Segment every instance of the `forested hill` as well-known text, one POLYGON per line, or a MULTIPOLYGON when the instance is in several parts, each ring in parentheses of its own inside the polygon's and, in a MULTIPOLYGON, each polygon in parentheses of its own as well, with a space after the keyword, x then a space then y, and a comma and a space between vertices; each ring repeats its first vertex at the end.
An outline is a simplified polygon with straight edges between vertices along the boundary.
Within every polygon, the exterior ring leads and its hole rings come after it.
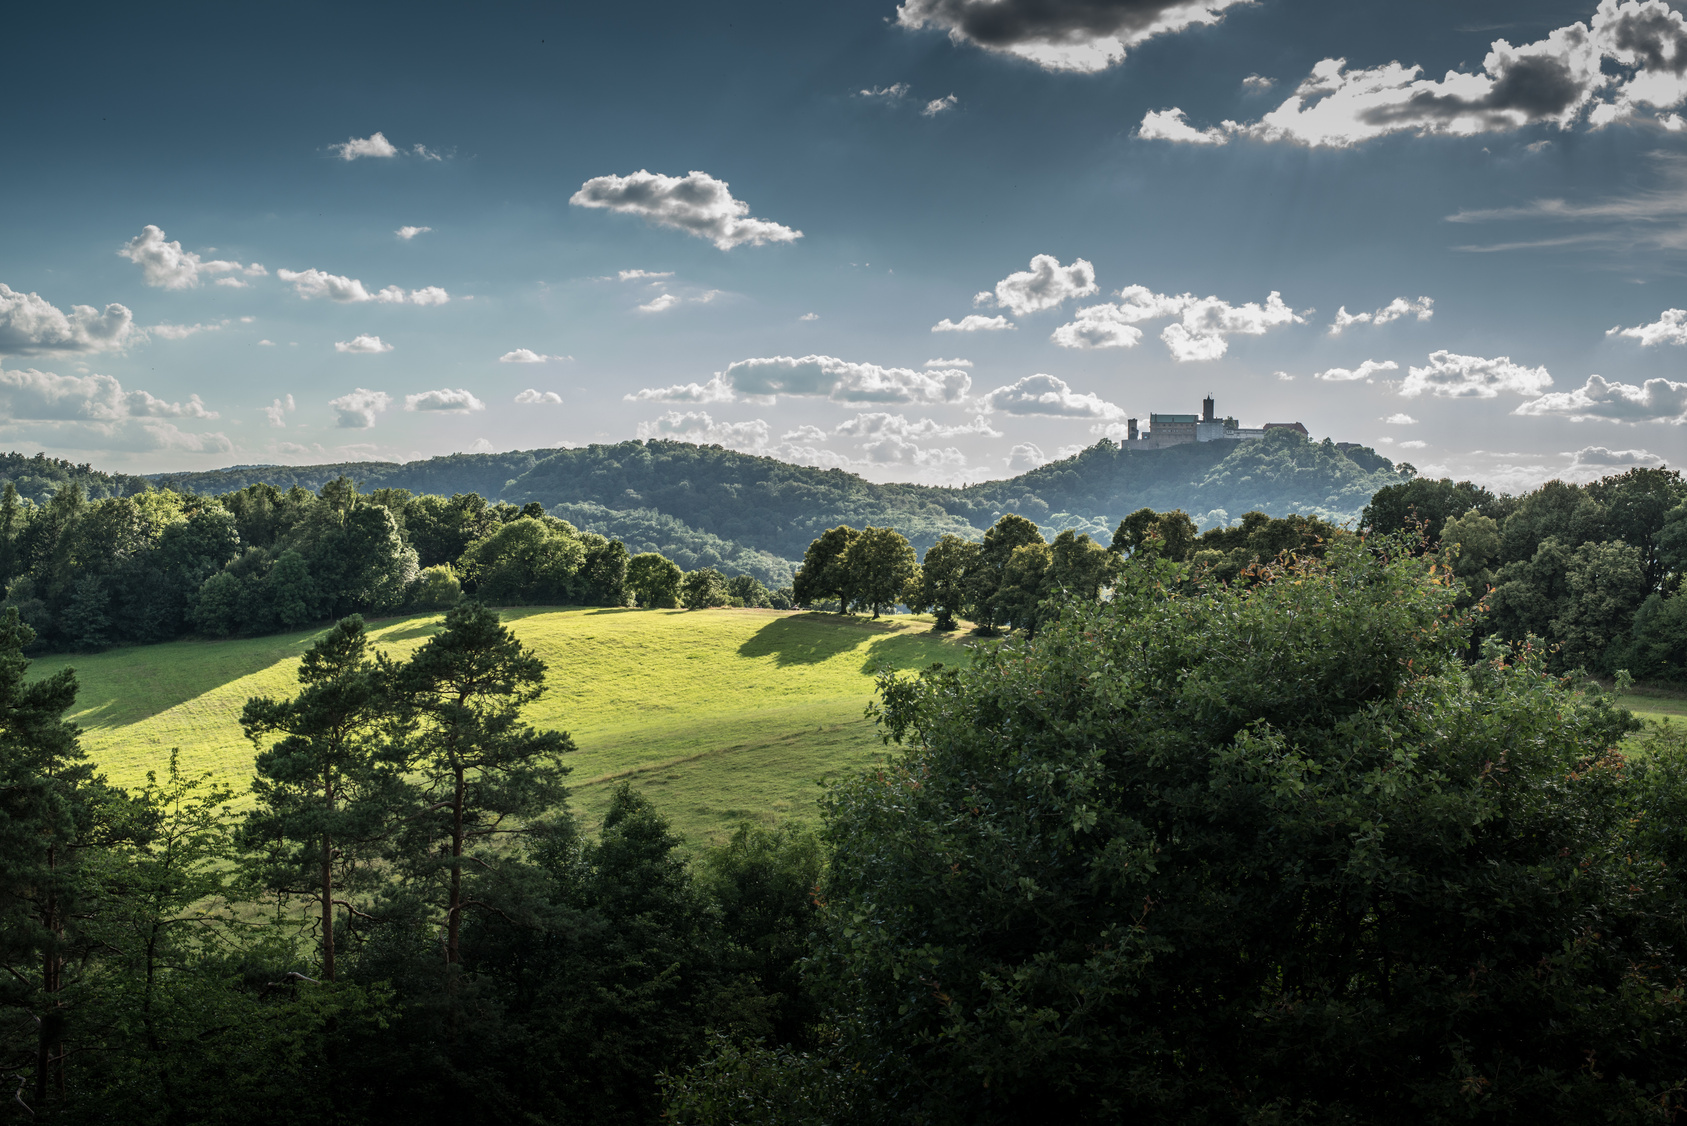
POLYGON ((64 485, 75 484, 82 488, 83 495, 91 499, 126 496, 144 492, 149 485, 148 478, 99 471, 86 464, 77 464, 36 452, 33 456, 13 452, 0 454, 0 487, 11 483, 21 496, 42 505, 64 485))
POLYGON ((300 467, 244 467, 218 471, 153 475, 150 481, 181 491, 218 495, 257 482, 314 489, 344 473, 363 489, 402 488, 418 493, 475 493, 520 504, 536 501, 584 529, 622 539, 632 551, 657 550, 686 566, 723 565, 775 577, 783 562, 797 560, 817 533, 837 524, 891 526, 903 531, 921 552, 946 531, 975 539, 1002 513, 1014 512, 1038 522, 1049 535, 1069 527, 1108 533, 1124 515, 1143 507, 1185 510, 1203 527, 1217 526, 1247 511, 1317 515, 1339 523, 1356 518, 1378 488, 1401 482, 1402 471, 1369 448, 1341 449, 1331 442, 1313 443, 1292 432, 1276 431, 1261 441, 1195 443, 1158 450, 1130 450, 1108 441, 1015 478, 958 488, 873 483, 841 470, 822 470, 712 446, 656 441, 495 454, 461 454, 401 464, 360 462, 300 467))

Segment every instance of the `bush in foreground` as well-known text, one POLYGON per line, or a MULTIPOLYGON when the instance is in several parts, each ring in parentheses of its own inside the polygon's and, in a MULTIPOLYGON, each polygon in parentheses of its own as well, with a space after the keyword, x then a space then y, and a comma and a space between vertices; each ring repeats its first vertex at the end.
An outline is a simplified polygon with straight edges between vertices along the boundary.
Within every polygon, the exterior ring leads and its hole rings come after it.
MULTIPOLYGON (((810 967, 836 1022, 835 1056, 854 1077, 848 1119, 928 1123, 1031 1121, 1237 1122, 1678 1121, 1687 1077, 1686 866, 1687 761, 1677 745, 1629 758, 1616 748, 1634 721, 1599 701, 1581 702, 1545 673, 1538 653, 1490 645, 1473 666, 1458 657, 1468 629, 1449 576, 1405 552, 1352 541, 1278 570, 1248 589, 1190 584, 1188 571, 1148 557, 1127 562, 1111 604, 1070 606, 1036 641, 981 653, 973 667, 883 680, 882 721, 910 749, 891 765, 832 791, 825 806, 831 848, 820 951, 810 967)), ((765 1055, 709 1065, 767 1088, 814 1086, 765 1055)), ((723 1106, 692 1084, 689 1107, 723 1106)))

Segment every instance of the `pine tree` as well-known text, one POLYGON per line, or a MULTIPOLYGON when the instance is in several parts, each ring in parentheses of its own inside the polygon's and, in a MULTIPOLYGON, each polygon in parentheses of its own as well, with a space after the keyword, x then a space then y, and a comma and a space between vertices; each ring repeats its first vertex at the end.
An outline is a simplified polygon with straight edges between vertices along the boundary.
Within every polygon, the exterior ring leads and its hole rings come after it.
POLYGON ((359 910, 346 894, 367 888, 376 876, 370 869, 402 793, 397 760, 383 736, 388 713, 388 676, 370 654, 363 620, 355 614, 342 620, 305 654, 298 675, 303 688, 294 699, 249 698, 241 715, 242 728, 257 749, 253 790, 259 805, 241 828, 241 843, 256 854, 254 865, 263 884, 278 895, 313 898, 319 914, 324 978, 335 979, 335 924, 337 907, 355 916, 359 910))
POLYGON ((501 845, 534 829, 565 800, 563 753, 575 749, 567 733, 538 730, 522 722, 520 710, 543 692, 544 666, 499 620, 497 613, 477 601, 463 601, 446 614, 443 631, 418 650, 397 677, 413 724, 409 739, 408 768, 415 777, 422 816, 411 820, 414 834, 403 854, 428 899, 438 907, 447 966, 456 967, 463 961, 460 940, 464 912, 484 905, 470 895, 467 867, 484 876, 496 876, 501 845))
POLYGON ((0 619, 0 967, 0 1004, 29 1013, 33 1021, 33 1063, 16 1069, 33 1075, 34 1102, 40 1108, 52 1090, 64 1099, 65 1036, 70 1012, 64 995, 69 970, 80 945, 86 888, 80 870, 99 829, 98 808, 103 785, 79 744, 79 729, 62 717, 74 703, 78 688, 73 670, 65 669, 45 678, 28 681, 24 648, 34 640, 34 633, 10 607, 0 619))

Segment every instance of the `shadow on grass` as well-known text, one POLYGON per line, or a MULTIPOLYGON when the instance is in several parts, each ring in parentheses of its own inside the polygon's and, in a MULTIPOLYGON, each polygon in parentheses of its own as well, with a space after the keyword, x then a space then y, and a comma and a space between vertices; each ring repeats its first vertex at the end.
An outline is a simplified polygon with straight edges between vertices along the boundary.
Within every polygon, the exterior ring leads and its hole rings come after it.
POLYGON ((751 658, 774 656, 778 666, 819 663, 857 648, 865 638, 882 637, 900 632, 894 625, 827 613, 816 612, 772 619, 737 649, 740 656, 751 658))
POLYGON ((965 666, 970 660, 970 652, 960 644, 952 642, 944 635, 929 633, 903 633, 896 636, 878 639, 871 644, 861 670, 865 674, 873 675, 887 668, 906 670, 926 668, 935 663, 953 666, 965 666))

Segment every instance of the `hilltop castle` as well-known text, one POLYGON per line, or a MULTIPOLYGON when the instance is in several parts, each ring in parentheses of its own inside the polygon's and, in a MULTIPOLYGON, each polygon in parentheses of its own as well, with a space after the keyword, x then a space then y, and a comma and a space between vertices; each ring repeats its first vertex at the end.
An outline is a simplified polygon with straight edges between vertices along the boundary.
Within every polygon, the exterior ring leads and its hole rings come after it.
POLYGON ((1267 432, 1276 429, 1294 430, 1304 437, 1309 436, 1306 429, 1300 422, 1268 423, 1257 429, 1242 428, 1234 417, 1215 418, 1215 401, 1210 395, 1202 399, 1202 414, 1150 414, 1150 432, 1139 434, 1137 418, 1127 418, 1126 447, 1136 449, 1155 449, 1192 442, 1225 441, 1263 438, 1267 432))

